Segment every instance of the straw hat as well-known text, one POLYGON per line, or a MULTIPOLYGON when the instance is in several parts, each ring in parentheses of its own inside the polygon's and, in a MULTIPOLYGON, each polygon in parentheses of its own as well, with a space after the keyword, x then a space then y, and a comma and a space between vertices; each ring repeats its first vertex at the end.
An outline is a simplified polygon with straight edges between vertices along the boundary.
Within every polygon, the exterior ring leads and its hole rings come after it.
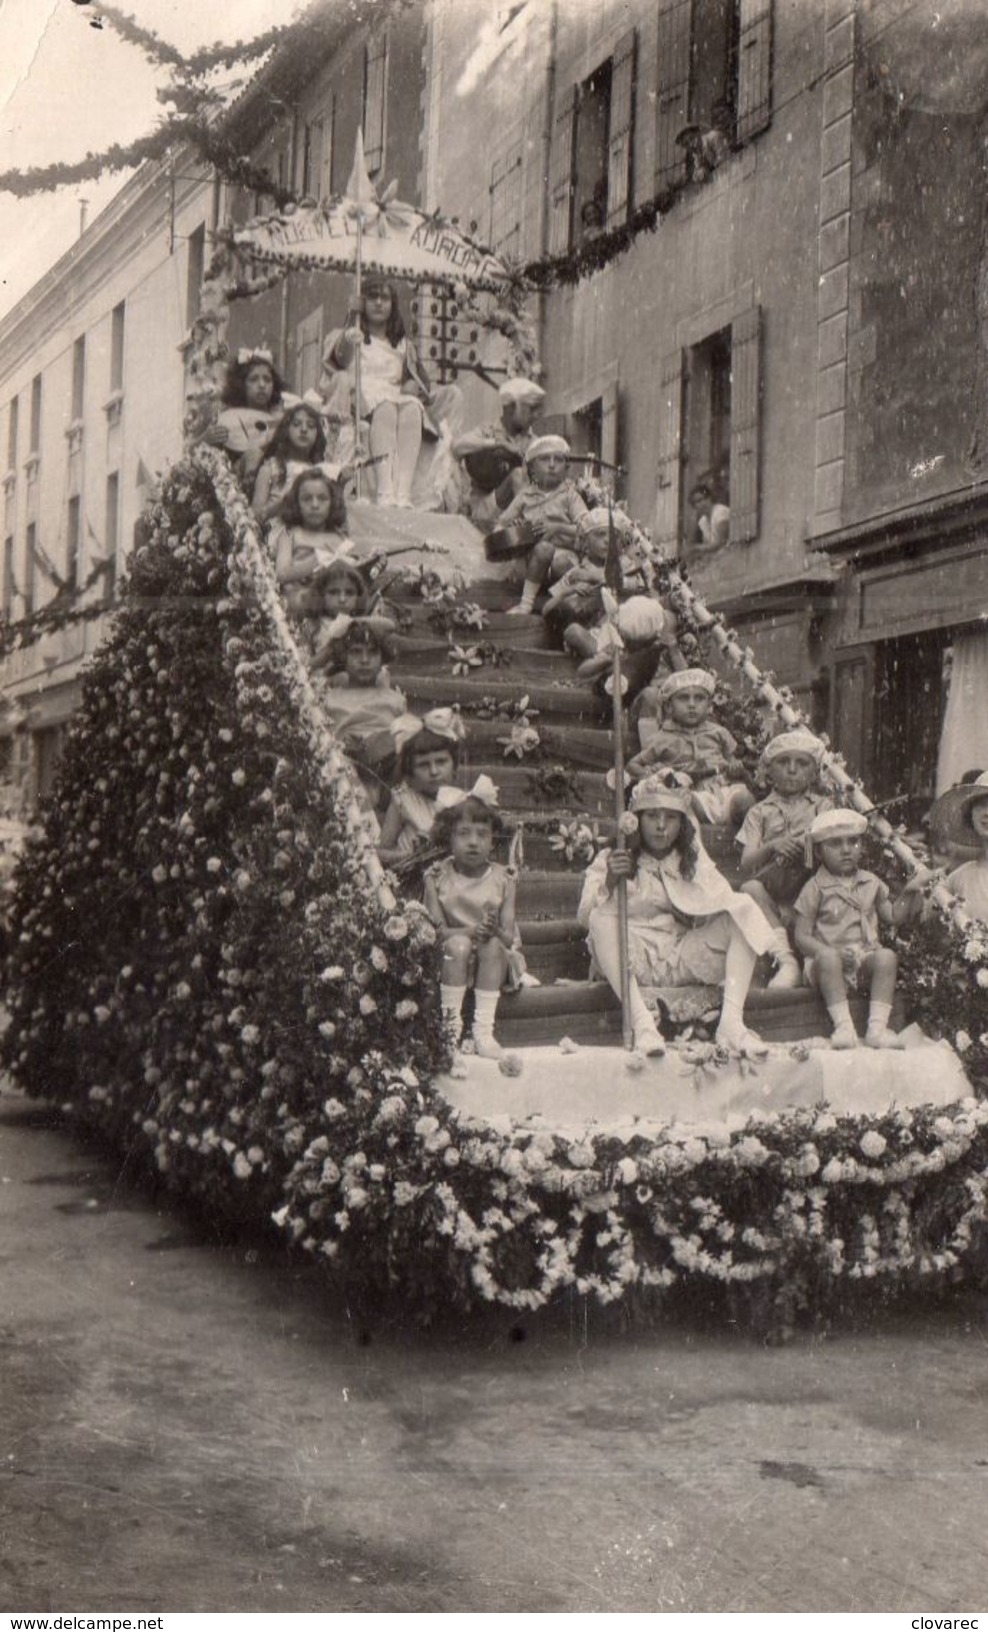
POLYGON ((946 843, 973 845, 977 843, 970 824, 970 811, 974 805, 988 799, 988 771, 981 774, 974 782, 957 785, 949 789, 936 800, 929 813, 929 829, 935 844, 940 848, 946 843))
POLYGON ((682 773, 670 770, 656 772, 642 780, 633 788, 629 803, 629 809, 634 815, 646 810, 668 809, 685 816, 690 815, 692 800, 692 784, 689 778, 682 773))

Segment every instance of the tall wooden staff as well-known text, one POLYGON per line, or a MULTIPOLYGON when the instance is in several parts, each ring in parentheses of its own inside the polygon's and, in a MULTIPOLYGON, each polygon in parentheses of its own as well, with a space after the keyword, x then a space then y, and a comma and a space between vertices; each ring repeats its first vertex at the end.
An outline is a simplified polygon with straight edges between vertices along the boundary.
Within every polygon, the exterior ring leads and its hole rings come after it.
MULTIPOLYGON (((362 481, 362 472, 360 456, 360 431, 362 412, 362 395, 361 390, 362 368, 362 346, 357 344, 354 363, 354 446, 356 458, 355 485, 355 496, 359 501, 361 497, 362 481)), ((362 308, 362 233, 363 223, 362 208, 358 208, 356 216, 355 295, 358 325, 362 308)))
MULTIPOLYGON (((614 752, 614 804, 616 831, 614 848, 616 852, 625 852, 627 842, 622 819, 625 813, 621 641, 617 626, 618 601, 623 585, 620 556, 613 520, 612 504, 608 498, 608 542, 605 566, 605 608, 611 628, 612 678, 612 713, 614 752)), ((617 901, 623 1046, 629 1051, 633 1049, 633 1029, 630 1011, 630 972, 627 891, 627 880, 622 877, 617 882, 617 901)))

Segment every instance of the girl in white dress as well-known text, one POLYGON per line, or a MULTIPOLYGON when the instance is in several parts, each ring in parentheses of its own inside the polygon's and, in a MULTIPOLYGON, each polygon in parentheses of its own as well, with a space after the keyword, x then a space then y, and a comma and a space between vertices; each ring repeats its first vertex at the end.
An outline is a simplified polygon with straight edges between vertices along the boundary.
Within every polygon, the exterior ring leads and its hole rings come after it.
POLYGON ((327 443, 326 432, 320 411, 312 402, 303 400, 284 412, 262 450, 263 459, 255 479, 252 500, 252 509, 262 522, 267 523, 279 515, 283 502, 295 479, 305 470, 319 465, 326 459, 327 443))
POLYGON ((343 556, 352 556, 355 547, 344 531, 347 525, 346 506, 339 486, 317 468, 303 470, 295 479, 282 505, 282 521, 272 527, 269 543, 275 558, 275 572, 289 612, 296 617, 306 616, 310 609, 307 592, 317 571, 343 556))
POLYGON ((466 734, 457 709, 435 708, 420 719, 414 715, 406 715, 395 721, 392 731, 397 751, 400 780, 393 790, 391 801, 382 823, 379 856, 385 866, 395 866, 428 844, 437 812, 437 797, 441 789, 452 785, 459 765, 460 745, 466 734))
POLYGON ((440 435, 437 420, 450 418, 462 397, 457 386, 434 389, 405 330, 394 286, 381 278, 368 277, 364 283, 359 319, 330 334, 324 351, 321 387, 331 408, 351 408, 356 384, 356 356, 360 356, 360 415, 369 422, 370 456, 375 463, 377 504, 412 508, 412 492, 423 436, 435 441, 440 435))
POLYGON ((228 367, 222 394, 223 407, 214 423, 206 430, 204 439, 210 444, 222 448, 240 467, 246 455, 257 454, 281 415, 284 384, 275 368, 271 351, 261 348, 241 348, 228 367))
POLYGON ((503 832, 495 785, 482 775, 468 794, 453 788, 442 788, 437 797, 439 808, 433 830, 435 841, 450 848, 448 857, 429 868, 425 876, 424 903, 440 934, 443 950, 441 997, 444 1019, 459 1038, 462 1004, 469 985, 474 989, 475 1014, 473 1034, 477 1054, 485 1058, 500 1058, 503 1052, 494 1035, 494 1021, 501 988, 519 984, 524 964, 520 954, 515 913, 515 878, 508 868, 491 860, 495 838, 503 832))
POLYGON ((593 962, 618 995, 622 989, 617 893, 618 881, 626 879, 629 932, 630 1002, 635 1048, 646 1054, 661 1055, 666 1046, 639 986, 723 985, 723 999, 716 1041, 738 1052, 765 1053, 765 1044, 744 1025, 743 1008, 757 956, 771 949, 773 930, 754 900, 735 892, 703 849, 691 812, 692 790, 688 777, 671 770, 653 774, 634 787, 629 808, 638 824, 626 850, 602 850, 587 870, 577 917, 586 928, 593 962))

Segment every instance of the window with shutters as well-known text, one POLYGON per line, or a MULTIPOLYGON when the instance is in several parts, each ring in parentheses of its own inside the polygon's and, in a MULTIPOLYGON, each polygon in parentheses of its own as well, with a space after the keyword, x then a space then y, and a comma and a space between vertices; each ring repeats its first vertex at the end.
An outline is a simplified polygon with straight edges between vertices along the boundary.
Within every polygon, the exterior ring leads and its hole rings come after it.
POLYGON ((102 598, 105 603, 113 600, 115 591, 120 528, 120 481, 119 472, 114 471, 107 476, 105 503, 105 544, 103 586, 102 598))
POLYGON ((631 29, 618 43, 612 55, 598 65, 585 81, 566 90, 556 101, 549 170, 550 200, 550 254, 561 254, 597 235, 626 221, 631 207, 636 55, 636 32, 631 29))
POLYGON ((373 178, 383 166, 386 131, 387 74, 388 62, 388 37, 386 30, 369 42, 365 50, 363 106, 363 132, 366 167, 373 178))
POLYGON ((81 497, 75 494, 68 500, 67 537, 64 580, 67 589, 74 589, 78 586, 79 578, 81 543, 81 497))
POLYGON ((18 455, 19 423, 19 397, 13 397, 10 403, 8 413, 7 440, 7 471, 15 471, 18 455))
POLYGON ((2 608, 0 612, 4 621, 8 621, 12 618, 15 589, 14 556, 14 536, 8 535, 4 541, 2 599, 2 608))
POLYGON ((507 259, 521 259, 523 154, 522 143, 519 139, 500 157, 495 159, 491 167, 490 198, 489 242, 495 253, 507 259))
POLYGON ((297 350, 295 376, 296 388, 300 395, 317 388, 320 377, 323 340, 323 308, 321 304, 298 324, 296 335, 297 350))
POLYGON ((187 332, 201 313, 202 286, 205 274, 206 232, 205 223, 200 223, 189 236, 187 247, 186 298, 185 322, 187 332))
POLYGON ((660 196, 685 182, 705 180, 733 150, 766 128, 771 120, 772 0, 660 0, 656 70, 656 190, 660 196))
POLYGON ((39 373, 32 379, 29 436, 29 453, 36 456, 40 453, 41 441, 42 397, 42 377, 39 373))
POLYGON ((37 530, 36 523, 30 522, 26 528, 23 586, 24 616, 29 617, 33 614, 35 607, 37 530))
POLYGON ((302 137, 301 156, 300 190, 303 195, 317 199, 329 196, 331 187, 334 110, 332 104, 305 124, 302 137))
POLYGON ((750 543, 758 536, 760 519, 761 310, 754 306, 738 315, 730 324, 667 356, 660 366, 660 406, 656 512, 653 525, 654 538, 667 554, 698 558, 724 546, 750 543))
POLYGON ((76 339, 73 346, 70 415, 72 421, 82 420, 84 407, 86 364, 86 340, 84 334, 76 339))

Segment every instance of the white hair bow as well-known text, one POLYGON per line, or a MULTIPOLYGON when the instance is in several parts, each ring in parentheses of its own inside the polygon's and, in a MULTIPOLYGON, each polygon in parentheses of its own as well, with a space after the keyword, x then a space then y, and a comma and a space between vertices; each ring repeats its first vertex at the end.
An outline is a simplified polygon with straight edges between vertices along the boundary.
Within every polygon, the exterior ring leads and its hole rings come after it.
POLYGON ((454 707, 440 707, 429 711, 421 718, 411 713, 403 714, 393 721, 390 730, 395 739, 397 751, 401 751, 407 742, 421 730, 427 730, 438 736, 448 738, 452 743, 465 740, 466 730, 458 710, 454 707))
POLYGON ((471 789, 465 791, 454 787, 441 787, 436 794, 436 806, 438 811, 455 807, 469 798, 474 798, 492 809, 497 808, 499 804, 498 789, 487 775, 481 774, 471 789))
POLYGON ((239 366, 243 366, 252 361, 264 362, 273 367, 273 354, 268 348, 255 348, 243 347, 238 350, 236 361, 239 366))

